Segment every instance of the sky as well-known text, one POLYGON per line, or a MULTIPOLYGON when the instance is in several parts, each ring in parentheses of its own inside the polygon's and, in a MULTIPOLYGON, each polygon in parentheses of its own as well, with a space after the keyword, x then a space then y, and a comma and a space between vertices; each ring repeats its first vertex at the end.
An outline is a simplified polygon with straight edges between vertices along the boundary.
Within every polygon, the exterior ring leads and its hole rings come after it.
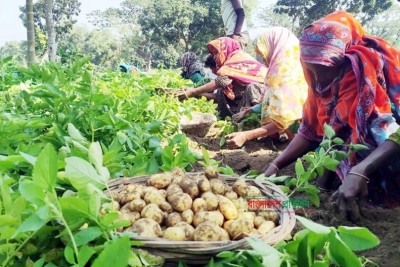
MULTIPOLYGON (((23 25, 19 17, 20 13, 19 7, 25 5, 26 0, 0 0, 0 47, 4 45, 6 42, 15 40, 19 41, 26 40, 26 29, 23 25)), ((81 13, 78 18, 78 25, 89 25, 86 18, 86 14, 87 14, 94 10, 104 10, 109 7, 118 7, 123 0, 81 0, 81 13)), ((258 0, 260 6, 266 6, 275 2, 275 0, 258 0)), ((254 32, 258 32, 255 29, 254 32)))

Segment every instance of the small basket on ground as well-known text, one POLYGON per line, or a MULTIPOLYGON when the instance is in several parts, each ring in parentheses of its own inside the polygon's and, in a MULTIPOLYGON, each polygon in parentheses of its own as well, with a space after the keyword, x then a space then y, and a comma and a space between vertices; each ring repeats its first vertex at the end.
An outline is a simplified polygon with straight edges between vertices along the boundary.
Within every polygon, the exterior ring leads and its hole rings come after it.
POLYGON ((199 137, 204 137, 208 132, 210 128, 217 120, 216 116, 213 115, 208 113, 194 112, 192 112, 191 117, 183 116, 180 121, 180 126, 183 132, 187 134, 193 135, 199 137))
MULTIPOLYGON (((246 239, 226 241, 173 241, 161 238, 156 238, 136 237, 132 239, 142 241, 143 247, 142 248, 147 250, 155 255, 163 257, 168 262, 175 262, 182 261, 191 264, 204 264, 208 262, 210 258, 223 251, 241 249, 248 249, 250 247, 246 239)), ((280 205, 274 205, 273 208, 279 215, 279 225, 264 235, 258 237, 269 245, 273 245, 283 240, 290 235, 295 226, 296 220, 294 211, 292 207, 284 208, 280 205)), ((265 199, 273 199, 281 202, 290 201, 285 194, 275 184, 268 182, 262 182, 248 179, 245 183, 255 186, 261 191, 262 195, 265 199)), ((141 184, 145 185, 150 176, 141 176, 130 178, 122 178, 114 180, 109 183, 109 188, 113 193, 117 193, 123 190, 128 184, 141 184)), ((220 175, 220 179, 232 186, 239 177, 220 175)), ((191 179, 203 173, 197 172, 195 173, 186 173, 191 179)))

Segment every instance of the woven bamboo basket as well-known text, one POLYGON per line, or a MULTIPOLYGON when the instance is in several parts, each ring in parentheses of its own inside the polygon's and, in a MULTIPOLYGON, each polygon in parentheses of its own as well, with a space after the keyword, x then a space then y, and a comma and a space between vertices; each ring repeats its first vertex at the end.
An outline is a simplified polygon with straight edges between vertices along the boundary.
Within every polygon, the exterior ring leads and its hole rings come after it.
MULTIPOLYGON (((143 248, 154 254, 163 257, 168 262, 175 262, 182 261, 191 264, 202 264, 206 263, 214 256, 220 252, 229 250, 246 249, 250 248, 246 238, 235 241, 173 241, 161 238, 134 237, 133 240, 141 241, 143 248)), ((296 220, 293 208, 283 208, 275 205, 274 209, 279 213, 279 225, 275 228, 266 234, 258 237, 269 245, 273 245, 285 239, 291 233, 295 226, 296 220)), ((265 197, 284 201, 288 201, 287 196, 274 184, 266 181, 262 182, 248 179, 245 183, 258 187, 265 197)), ((145 185, 150 176, 139 176, 137 177, 116 179, 111 181, 109 185, 110 190, 116 193, 122 190, 129 184, 136 183, 145 185)), ((220 175, 221 179, 231 186, 240 177, 220 175)), ((187 175, 193 178, 204 173, 199 172, 188 172, 187 175)))
POLYGON ((204 137, 208 132, 213 123, 215 123, 217 120, 215 116, 211 114, 205 113, 196 112, 192 112, 192 118, 189 118, 185 116, 181 118, 180 123, 181 130, 185 132, 185 133, 200 137, 204 137))

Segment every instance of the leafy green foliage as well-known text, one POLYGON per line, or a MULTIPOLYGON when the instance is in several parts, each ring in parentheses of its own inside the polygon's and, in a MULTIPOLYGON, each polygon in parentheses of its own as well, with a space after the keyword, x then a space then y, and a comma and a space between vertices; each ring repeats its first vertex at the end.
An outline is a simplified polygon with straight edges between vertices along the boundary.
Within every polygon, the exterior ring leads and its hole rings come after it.
POLYGON ((280 242, 274 248, 259 239, 253 238, 248 238, 248 242, 255 251, 223 252, 217 255, 217 260, 213 260, 206 266, 266 266, 270 267, 293 266, 325 267, 332 266, 350 266, 354 267, 361 266, 366 262, 372 262, 362 257, 358 257, 353 251, 361 251, 373 248, 379 244, 379 239, 366 228, 341 226, 337 229, 321 225, 299 216, 297 216, 298 221, 306 228, 297 233, 290 242, 280 242), (243 264, 252 262, 250 265, 243 264))
POLYGON ((287 176, 279 177, 274 177, 276 176, 266 178, 262 176, 258 177, 260 179, 266 179, 269 181, 276 183, 284 183, 285 185, 282 189, 286 192, 290 192, 289 197, 293 195, 296 192, 304 192, 310 199, 314 205, 319 206, 320 203, 318 195, 320 191, 317 187, 310 183, 310 182, 318 176, 322 176, 326 170, 331 171, 335 171, 341 161, 349 156, 351 152, 362 150, 368 150, 368 147, 360 144, 345 144, 343 140, 335 136, 335 132, 332 127, 325 123, 324 128, 325 136, 317 151, 309 152, 301 159, 297 159, 295 166, 296 177, 292 178, 287 176), (303 166, 305 161, 307 167, 303 166))

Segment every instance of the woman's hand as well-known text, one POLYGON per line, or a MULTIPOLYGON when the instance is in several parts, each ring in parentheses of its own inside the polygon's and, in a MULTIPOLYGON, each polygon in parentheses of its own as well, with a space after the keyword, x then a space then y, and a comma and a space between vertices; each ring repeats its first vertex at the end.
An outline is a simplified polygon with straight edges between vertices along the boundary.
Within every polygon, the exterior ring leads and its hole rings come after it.
POLYGON ((346 176, 344 182, 339 188, 337 192, 333 196, 334 204, 337 212, 339 213, 341 217, 349 220, 355 222, 361 218, 362 210, 362 206, 365 200, 368 195, 368 180, 362 176, 366 176, 365 175, 363 170, 359 168, 353 168, 351 172, 346 176))
POLYGON ((227 135, 226 137, 227 139, 227 143, 230 148, 239 148, 248 140, 248 136, 247 132, 235 132, 237 133, 232 133, 227 135))
POLYGON ((248 108, 243 110, 237 113, 232 116, 232 121, 236 123, 239 123, 249 112, 248 108))
POLYGON ((279 171, 278 167, 275 165, 277 164, 271 163, 267 169, 264 174, 265 174, 266 177, 269 177, 273 175, 278 175, 279 171))
POLYGON ((195 94, 195 89, 193 88, 189 88, 178 95, 178 99, 181 101, 188 99, 190 97, 194 96, 195 94))

